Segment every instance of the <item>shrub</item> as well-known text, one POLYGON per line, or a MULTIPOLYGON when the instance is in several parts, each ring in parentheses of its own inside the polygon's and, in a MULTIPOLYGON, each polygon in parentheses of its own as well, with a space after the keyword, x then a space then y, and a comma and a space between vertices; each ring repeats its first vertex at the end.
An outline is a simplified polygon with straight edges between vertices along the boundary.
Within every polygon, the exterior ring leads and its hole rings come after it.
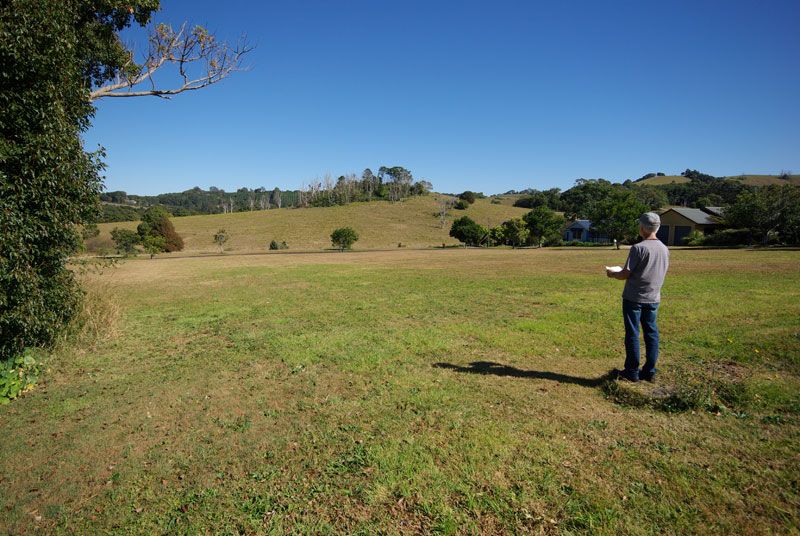
POLYGON ((458 196, 460 200, 467 202, 469 204, 473 204, 476 200, 476 195, 474 192, 470 191, 465 191, 458 196))
POLYGON ((33 388, 41 371, 41 363, 34 358, 33 353, 29 348, 24 353, 7 359, 0 362, 0 405, 6 404, 11 400, 17 398, 20 394, 33 388))
POLYGON ((155 206, 147 209, 142 216, 142 221, 137 228, 138 233, 142 239, 147 235, 164 237, 165 243, 164 250, 168 252, 180 251, 184 248, 184 243, 182 239, 175 230, 170 218, 170 214, 163 208, 159 206, 155 206))
POLYGON ((270 250, 277 250, 288 249, 288 244, 284 241, 280 242, 280 243, 275 240, 272 240, 269 245, 268 248, 270 250))
POLYGON ((563 245, 563 240, 560 234, 552 234, 544 238, 542 245, 545 247, 555 247, 563 245))
POLYGON ((684 244, 691 246, 698 246, 703 245, 705 239, 705 235, 700 231, 694 230, 687 235, 684 239, 684 244))
POLYGON ((117 252, 126 256, 136 255, 136 247, 141 241, 141 236, 132 230, 126 229, 114 228, 111 232, 111 236, 116 245, 117 252))
POLYGON ((499 198, 492 198, 492 199, 490 202, 491 204, 498 205, 502 204, 502 200, 499 198))
POLYGON ((479 246, 488 238, 489 230, 485 227, 478 224, 466 215, 453 222, 449 235, 454 238, 467 245, 475 246, 479 246))
POLYGON ((724 229, 705 236, 702 242, 702 245, 720 246, 727 246, 746 245, 752 243, 752 232, 748 229, 724 229))
POLYGON ((356 242, 359 238, 357 232, 353 229, 349 227, 345 227, 334 230, 330 237, 333 245, 343 251, 352 247, 352 244, 356 242))
POLYGON ((470 205, 467 201, 463 200, 459 200, 453 205, 455 209, 460 210, 465 210, 470 207, 468 206, 470 205))
POLYGON ((221 253, 224 252, 224 244, 229 240, 229 236, 225 229, 219 229, 217 233, 213 237, 214 243, 218 245, 221 253))
POLYGON ((150 254, 151 259, 157 254, 165 251, 165 239, 160 236, 146 236, 142 242, 142 244, 146 252, 150 254))

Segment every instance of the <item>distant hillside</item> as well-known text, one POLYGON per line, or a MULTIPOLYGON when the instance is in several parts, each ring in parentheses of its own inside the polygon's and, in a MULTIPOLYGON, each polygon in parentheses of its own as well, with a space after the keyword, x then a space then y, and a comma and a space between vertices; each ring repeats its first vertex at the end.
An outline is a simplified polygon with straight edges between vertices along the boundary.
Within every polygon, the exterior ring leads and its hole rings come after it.
MULTIPOLYGON (((177 231, 184 239, 187 248, 181 254, 214 253, 218 251, 211 238, 222 227, 231 235, 225 249, 234 252, 250 252, 265 251, 270 240, 286 241, 291 250, 318 250, 330 248, 330 234, 336 227, 352 226, 361 237, 354 247, 358 249, 398 248, 398 242, 408 247, 427 247, 459 243, 448 236, 452 220, 466 214, 481 224, 495 226, 508 219, 524 215, 528 210, 503 204, 492 204, 490 198, 481 199, 464 211, 451 209, 443 229, 437 216, 439 195, 412 197, 397 203, 382 201, 353 203, 342 206, 311 208, 288 208, 236 213, 178 217, 172 220, 177 231)), ((101 252, 114 250, 110 232, 114 227, 135 229, 139 222, 99 223, 100 235, 86 242, 89 252, 101 252)))
MULTIPOLYGON (((726 179, 736 181, 749 186, 760 186, 774 184, 791 184, 800 185, 800 175, 790 175, 785 179, 777 175, 740 175, 738 176, 722 177, 726 179)), ((635 182, 635 184, 644 185, 660 185, 676 183, 677 184, 689 182, 689 178, 679 175, 677 176, 658 176, 640 180, 635 182)))

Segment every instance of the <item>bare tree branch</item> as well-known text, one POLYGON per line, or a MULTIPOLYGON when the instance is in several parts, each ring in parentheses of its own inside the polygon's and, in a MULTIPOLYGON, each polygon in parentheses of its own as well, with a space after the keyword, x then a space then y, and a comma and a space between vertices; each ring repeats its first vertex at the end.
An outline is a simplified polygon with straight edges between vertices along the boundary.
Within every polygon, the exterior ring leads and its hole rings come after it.
POLYGON ((235 45, 218 41, 216 37, 201 26, 196 26, 189 31, 185 22, 177 31, 167 24, 160 24, 153 29, 148 38, 149 45, 147 55, 141 64, 135 64, 134 52, 130 51, 130 59, 117 75, 115 80, 90 92, 90 101, 108 97, 126 97, 155 96, 169 99, 172 95, 203 88, 216 83, 236 72, 248 70, 242 64, 243 57, 255 48, 247 42, 246 36, 241 37, 235 45), (176 65, 181 84, 170 88, 159 88, 153 75, 167 64, 176 65), (145 82, 149 83, 149 89, 135 89, 145 82))

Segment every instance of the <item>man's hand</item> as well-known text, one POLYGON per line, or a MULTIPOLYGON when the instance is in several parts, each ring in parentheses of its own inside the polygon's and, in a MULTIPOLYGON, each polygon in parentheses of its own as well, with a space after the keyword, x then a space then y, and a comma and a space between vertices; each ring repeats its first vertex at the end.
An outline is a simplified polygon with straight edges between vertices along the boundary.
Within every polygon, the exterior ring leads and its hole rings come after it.
POLYGON ((623 271, 615 272, 611 270, 607 270, 607 277, 616 279, 621 280, 625 280, 629 278, 631 271, 626 269, 621 270, 623 271))

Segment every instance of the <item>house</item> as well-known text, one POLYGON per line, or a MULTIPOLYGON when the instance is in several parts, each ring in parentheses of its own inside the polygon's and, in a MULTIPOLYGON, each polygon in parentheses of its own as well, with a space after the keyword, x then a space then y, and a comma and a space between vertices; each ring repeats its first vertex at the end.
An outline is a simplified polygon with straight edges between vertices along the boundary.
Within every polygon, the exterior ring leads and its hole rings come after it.
POLYGON ((609 243, 610 239, 605 235, 593 229, 589 220, 581 220, 580 219, 569 223, 565 229, 563 237, 566 242, 574 241, 604 243, 609 243))
POLYGON ((715 208, 721 213, 721 207, 710 207, 705 211, 696 208, 675 207, 664 210, 660 215, 662 224, 656 236, 667 246, 684 245, 684 240, 691 232, 696 230, 706 234, 716 231, 722 226, 717 215, 710 213, 715 208))

